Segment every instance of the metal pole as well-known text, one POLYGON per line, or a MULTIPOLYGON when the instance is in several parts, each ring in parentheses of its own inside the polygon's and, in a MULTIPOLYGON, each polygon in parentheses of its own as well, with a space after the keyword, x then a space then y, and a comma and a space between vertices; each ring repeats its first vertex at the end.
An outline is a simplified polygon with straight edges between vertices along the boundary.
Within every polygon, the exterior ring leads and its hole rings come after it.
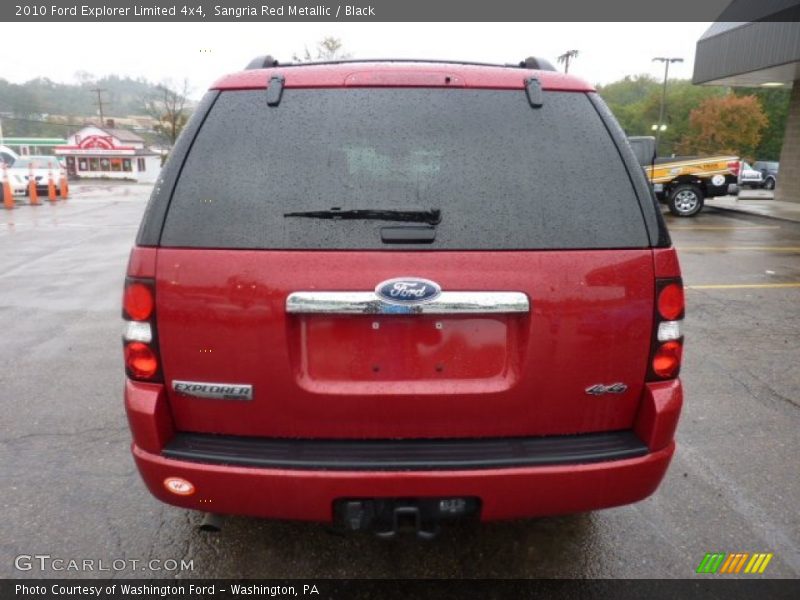
POLYGON ((664 78, 663 82, 658 123, 658 127, 656 131, 656 153, 658 156, 658 150, 660 141, 661 129, 664 123, 664 117, 666 92, 670 60, 668 59, 664 61, 665 67, 664 78))
POLYGON ((683 58, 673 57, 657 57, 652 59, 654 61, 663 62, 665 65, 664 79, 663 81, 658 124, 656 124, 656 133, 655 137, 656 153, 658 155, 659 146, 662 129, 666 129, 666 125, 664 122, 665 115, 666 93, 668 79, 669 65, 673 62, 683 62, 683 58))

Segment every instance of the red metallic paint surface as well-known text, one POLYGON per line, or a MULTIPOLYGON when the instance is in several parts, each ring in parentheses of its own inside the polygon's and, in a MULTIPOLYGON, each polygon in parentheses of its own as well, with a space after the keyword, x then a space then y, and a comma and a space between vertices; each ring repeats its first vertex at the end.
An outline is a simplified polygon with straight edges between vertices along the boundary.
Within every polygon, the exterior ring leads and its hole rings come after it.
POLYGON ((646 384, 634 430, 638 437, 646 443, 651 451, 660 450, 672 442, 678 421, 683 402, 683 392, 680 380, 676 379, 668 381, 646 384))
POLYGON ((345 438, 514 436, 561 434, 631 428, 638 408, 649 353, 653 311, 653 262, 650 250, 511 252, 337 252, 191 250, 162 248, 158 250, 157 321, 164 378, 223 383, 248 383, 254 385, 253 401, 228 401, 191 398, 168 392, 177 430, 263 436, 345 438), (403 275, 430 278, 447 290, 526 292, 531 302, 531 314, 435 319, 393 315, 336 317, 287 315, 284 308, 287 295, 296 290, 373 290, 380 281, 403 275), (624 382, 629 389, 623 394, 586 395, 587 386, 624 382))
POLYGON ((223 514, 235 514, 269 518, 326 521, 332 520, 332 504, 337 498, 422 497, 476 496, 482 500, 482 520, 496 520, 573 513, 636 502, 650 495, 657 487, 667 468, 674 450, 674 443, 668 447, 640 458, 590 464, 531 468, 424 472, 370 472, 292 471, 204 465, 166 459, 133 447, 134 458, 145 482, 153 495, 165 502, 187 508, 223 514), (196 492, 190 496, 177 496, 164 490, 163 479, 172 476, 183 477, 196 486, 196 492))
POLYGON ((443 63, 405 63, 365 62, 318 66, 278 67, 269 69, 249 70, 227 75, 216 81, 210 88, 224 90, 265 89, 269 80, 273 75, 279 74, 285 77, 285 88, 313 88, 355 86, 362 87, 383 86, 406 87, 454 87, 508 89, 523 89, 526 78, 535 77, 539 79, 544 90, 594 92, 593 87, 579 78, 557 72, 486 66, 462 65, 443 63))
POLYGON ((134 443, 142 450, 153 453, 159 453, 175 434, 173 421, 166 398, 165 387, 161 384, 156 384, 137 382, 126 379, 124 398, 126 411, 134 443))
POLYGON ((680 277, 681 274, 677 252, 673 246, 669 248, 659 248, 653 249, 653 255, 655 278, 667 278, 680 277))
POLYGON ((127 273, 128 277, 151 278, 155 277, 157 249, 148 247, 137 247, 132 248, 129 258, 127 273))

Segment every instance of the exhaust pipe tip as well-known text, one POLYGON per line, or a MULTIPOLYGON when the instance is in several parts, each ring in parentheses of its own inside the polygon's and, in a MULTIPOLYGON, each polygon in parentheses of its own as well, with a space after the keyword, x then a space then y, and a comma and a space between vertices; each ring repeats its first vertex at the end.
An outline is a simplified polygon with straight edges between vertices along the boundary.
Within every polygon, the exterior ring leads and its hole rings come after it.
POLYGON ((217 533, 221 531, 223 522, 223 517, 220 515, 212 513, 205 513, 202 521, 199 527, 200 531, 211 533, 217 533))

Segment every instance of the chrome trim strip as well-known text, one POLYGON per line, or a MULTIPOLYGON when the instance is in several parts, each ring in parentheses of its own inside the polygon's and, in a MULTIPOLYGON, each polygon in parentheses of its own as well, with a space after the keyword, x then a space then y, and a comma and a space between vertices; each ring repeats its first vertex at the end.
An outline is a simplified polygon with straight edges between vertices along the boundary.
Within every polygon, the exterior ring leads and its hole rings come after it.
POLYGON ((252 385, 246 384, 213 383, 207 382, 200 382, 180 380, 172 380, 172 389, 177 393, 188 396, 199 398, 211 399, 248 401, 253 399, 252 385))
POLYGON ((476 314, 527 313, 530 309, 530 303, 527 295, 521 292, 476 292, 444 291, 435 299, 425 303, 406 305, 390 304, 383 301, 373 292, 321 292, 296 292, 289 294, 286 300, 286 312, 292 314, 476 314))

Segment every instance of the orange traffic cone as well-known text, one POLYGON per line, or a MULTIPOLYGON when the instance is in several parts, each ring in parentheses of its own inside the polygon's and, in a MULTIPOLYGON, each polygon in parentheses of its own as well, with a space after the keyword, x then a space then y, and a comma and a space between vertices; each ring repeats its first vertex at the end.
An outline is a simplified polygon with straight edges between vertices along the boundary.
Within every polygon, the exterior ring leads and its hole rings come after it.
POLYGON ((10 210, 14 208, 15 204, 12 191, 8 177, 7 166, 3 161, 2 165, 3 175, 3 203, 5 208, 10 210))
POLYGON ((48 175, 48 200, 51 202, 55 202, 57 198, 56 193, 56 188, 53 176, 52 170, 49 170, 48 175))
POLYGON ((28 194, 31 205, 39 205, 40 203, 38 198, 38 194, 36 186, 36 181, 32 165, 29 171, 28 186, 28 194))
POLYGON ((60 181, 60 195, 61 199, 67 199, 69 194, 67 176, 62 174, 60 181))

